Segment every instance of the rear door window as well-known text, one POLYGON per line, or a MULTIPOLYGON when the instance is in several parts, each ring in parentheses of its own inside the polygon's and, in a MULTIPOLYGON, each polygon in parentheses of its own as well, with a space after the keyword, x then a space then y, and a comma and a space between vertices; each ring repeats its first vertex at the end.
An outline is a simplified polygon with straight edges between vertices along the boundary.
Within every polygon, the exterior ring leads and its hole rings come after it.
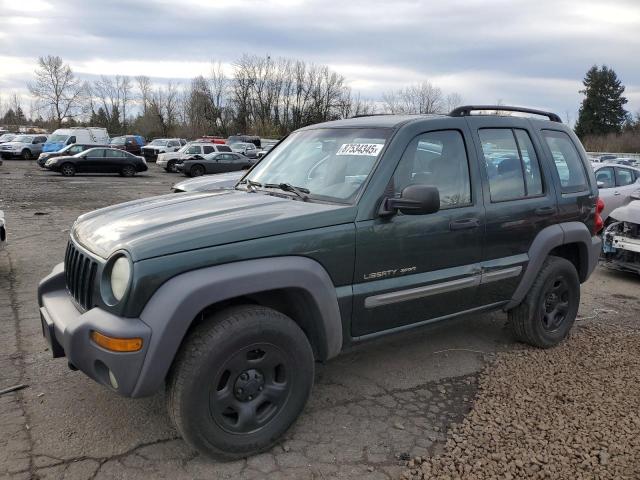
POLYGON ((543 193, 541 175, 537 157, 528 133, 521 129, 495 128, 486 128, 478 131, 482 147, 489 184, 491 202, 498 202, 538 196, 543 193))
POLYGON ((204 154, 208 154, 214 152, 215 150, 216 149, 212 146, 203 146, 204 154))
POLYGON ((635 180, 633 172, 629 169, 621 168, 616 168, 616 182, 618 186, 624 186, 628 185, 633 184, 635 180))
POLYGON ((570 137, 566 133, 553 130, 542 130, 542 134, 552 154, 553 162, 559 177, 562 193, 569 193, 583 191, 588 189, 587 178, 584 165, 578 152, 570 137))

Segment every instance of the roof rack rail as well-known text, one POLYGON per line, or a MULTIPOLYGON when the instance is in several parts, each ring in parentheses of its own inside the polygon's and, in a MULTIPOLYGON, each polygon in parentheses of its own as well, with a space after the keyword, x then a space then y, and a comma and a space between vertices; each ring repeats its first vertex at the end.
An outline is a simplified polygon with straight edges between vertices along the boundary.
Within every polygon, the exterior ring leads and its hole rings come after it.
POLYGON ((390 113, 370 113, 368 114, 359 114, 349 117, 350 119, 359 118, 369 117, 378 116, 383 116, 394 115, 390 113))
POLYGON ((528 113, 547 117, 550 121, 562 123, 561 118, 555 113, 546 111, 522 107, 499 105, 464 105, 466 106, 461 106, 454 109, 448 115, 454 117, 470 116, 472 111, 482 111, 486 110, 495 111, 502 111, 528 113))

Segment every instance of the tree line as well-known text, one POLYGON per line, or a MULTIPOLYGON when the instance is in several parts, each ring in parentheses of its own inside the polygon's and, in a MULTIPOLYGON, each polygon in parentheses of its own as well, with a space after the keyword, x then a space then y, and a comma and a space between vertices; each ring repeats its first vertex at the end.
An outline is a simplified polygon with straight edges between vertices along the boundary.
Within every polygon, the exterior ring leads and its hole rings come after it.
POLYGON ((174 136, 192 138, 204 135, 226 136, 240 132, 270 137, 281 137, 298 128, 320 122, 374 113, 444 113, 461 103, 461 96, 454 92, 446 93, 428 81, 384 93, 379 100, 365 99, 351 89, 346 78, 328 67, 295 59, 245 54, 233 64, 232 72, 226 72, 220 63, 212 62, 209 74, 198 76, 186 83, 168 82, 158 85, 148 76, 129 77, 124 75, 102 76, 92 81, 82 81, 59 56, 39 57, 33 80, 27 85, 34 102, 31 110, 37 114, 36 118, 26 119, 22 110, 20 121, 16 121, 16 104, 6 108, 2 122, 8 124, 32 123, 52 130, 61 126, 89 125, 106 127, 111 134, 136 133, 148 138, 174 136))

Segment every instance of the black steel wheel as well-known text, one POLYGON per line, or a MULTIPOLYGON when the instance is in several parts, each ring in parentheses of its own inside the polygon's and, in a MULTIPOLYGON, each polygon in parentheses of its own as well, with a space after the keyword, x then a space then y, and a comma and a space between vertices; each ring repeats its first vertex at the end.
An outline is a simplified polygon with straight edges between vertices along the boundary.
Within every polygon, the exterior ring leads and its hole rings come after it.
POLYGON ((536 279, 522 303, 513 309, 509 311, 509 323, 516 338, 521 341, 540 348, 547 348, 557 345, 567 336, 576 318, 580 301, 580 284, 577 271, 573 264, 564 258, 550 256, 544 263, 536 279))
POLYGON ((218 459, 237 459, 263 451, 271 447, 294 422, 304 407, 313 384, 314 360, 311 346, 305 334, 293 320, 279 312, 266 307, 247 305, 227 309, 205 319, 188 334, 173 364, 167 383, 167 402, 168 410, 179 432, 190 445, 205 454, 218 459))

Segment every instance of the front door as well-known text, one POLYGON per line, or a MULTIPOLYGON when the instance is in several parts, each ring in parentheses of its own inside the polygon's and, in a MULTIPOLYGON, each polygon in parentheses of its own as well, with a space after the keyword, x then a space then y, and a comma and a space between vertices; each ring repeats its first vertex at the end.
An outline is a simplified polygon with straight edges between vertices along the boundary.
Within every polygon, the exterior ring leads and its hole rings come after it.
POLYGON ((424 215, 406 215, 399 213, 389 217, 383 216, 357 222, 352 337, 359 337, 445 317, 477 306, 477 292, 484 226, 484 216, 474 151, 466 131, 451 129, 419 133, 408 144, 387 188, 388 195, 398 196, 407 185, 420 183, 439 187, 441 210, 435 213, 424 215))
POLYGON ((105 153, 105 149, 97 148, 88 150, 84 155, 83 158, 76 163, 76 171, 84 173, 99 173, 103 165, 105 153))
POLYGON ((483 277, 480 293, 482 303, 488 304, 509 300, 517 287, 528 260, 528 251, 537 234, 544 228, 556 222, 558 212, 555 192, 549 166, 539 160, 545 154, 528 119, 491 116, 471 116, 468 120, 479 156, 486 212, 486 225, 485 246, 482 265, 483 277))

